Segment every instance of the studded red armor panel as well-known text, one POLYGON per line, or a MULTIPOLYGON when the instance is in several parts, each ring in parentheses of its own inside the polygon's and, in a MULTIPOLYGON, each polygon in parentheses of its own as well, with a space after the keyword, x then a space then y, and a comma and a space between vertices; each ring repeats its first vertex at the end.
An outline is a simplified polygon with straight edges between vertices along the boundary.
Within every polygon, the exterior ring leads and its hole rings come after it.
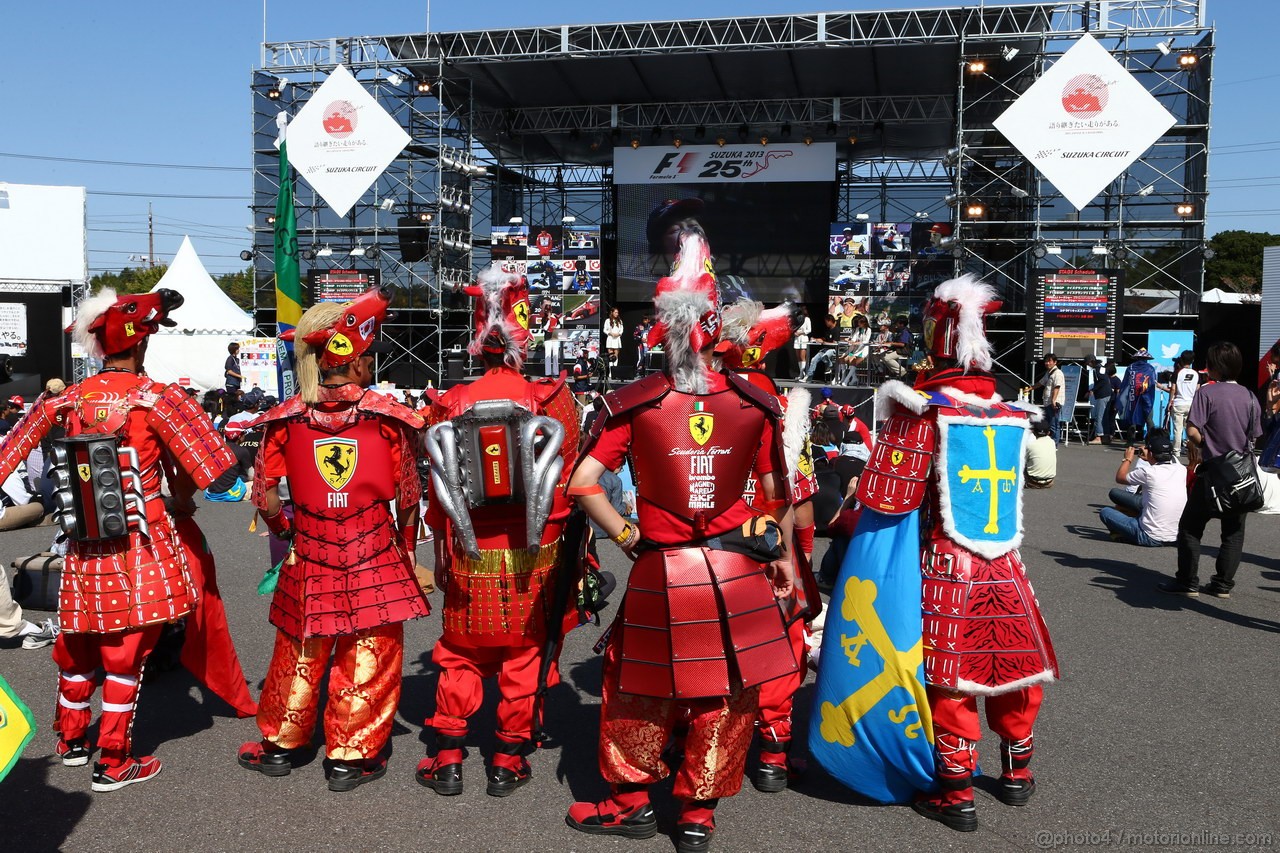
POLYGON ((559 541, 573 502, 563 492, 577 460, 580 441, 580 421, 574 397, 563 380, 530 381, 507 366, 492 368, 473 382, 455 386, 438 398, 426 419, 432 424, 458 417, 480 400, 511 399, 536 414, 554 418, 564 426, 565 436, 560 454, 565 463, 542 539, 543 548, 536 557, 527 554, 524 504, 480 506, 470 510, 481 557, 473 561, 453 547, 448 518, 429 494, 428 522, 440 539, 450 544, 448 569, 439 576, 444 594, 443 629, 453 642, 482 646, 540 643, 545 638, 547 613, 559 566, 559 541))
POLYGON ((64 567, 60 599, 62 629, 72 633, 111 633, 174 620, 191 612, 199 593, 191 578, 160 497, 162 471, 175 463, 194 479, 216 479, 233 459, 201 408, 186 405, 187 395, 175 386, 166 386, 125 371, 106 371, 69 388, 61 397, 46 400, 14 429, 0 454, 0 467, 7 474, 57 421, 64 424, 69 436, 119 434, 121 444, 137 451, 150 537, 133 530, 127 537, 95 543, 71 541, 64 567), (169 419, 162 429, 157 420, 169 419))
POLYGON ((730 390, 708 395, 689 395, 673 389, 656 404, 639 410, 633 418, 632 453, 638 496, 688 521, 720 515, 741 499, 765 426, 765 413, 730 390), (748 453, 735 448, 752 448, 748 453))
POLYGON ((938 535, 928 541, 923 560, 923 630, 926 681, 930 684, 971 693, 999 693, 1039 681, 1052 681, 1059 672, 1055 652, 1019 553, 1016 549, 990 561, 938 535))
POLYGON ((858 484, 857 497, 864 507, 886 515, 902 515, 922 507, 930 483, 929 476, 936 444, 936 425, 930 417, 899 410, 886 422, 858 484))
POLYGON ((271 422, 263 442, 261 467, 267 475, 282 469, 289 480, 295 527, 292 553, 282 567, 270 614, 271 623, 292 638, 349 634, 426 615, 429 610, 413 575, 413 558, 405 553, 389 504, 394 500, 417 502, 416 476, 405 477, 404 458, 413 458, 413 442, 403 421, 355 409, 349 424, 335 431, 324 428, 306 415, 271 422))
POLYGON ((632 568, 620 617, 623 623, 619 685, 620 692, 681 700, 724 696, 797 671, 798 666, 779 607, 760 563, 742 554, 696 547, 643 552, 632 568))

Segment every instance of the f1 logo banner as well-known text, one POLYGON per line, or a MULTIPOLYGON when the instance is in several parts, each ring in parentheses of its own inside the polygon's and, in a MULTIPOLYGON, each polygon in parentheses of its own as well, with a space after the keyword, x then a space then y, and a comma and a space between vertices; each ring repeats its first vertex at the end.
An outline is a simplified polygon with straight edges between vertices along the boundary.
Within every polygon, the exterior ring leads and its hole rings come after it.
POLYGON ((616 148, 614 152, 614 184, 705 183, 821 182, 835 180, 836 148, 835 143, 819 143, 807 146, 802 144, 717 146, 713 145, 673 147, 669 146, 627 147, 616 148))

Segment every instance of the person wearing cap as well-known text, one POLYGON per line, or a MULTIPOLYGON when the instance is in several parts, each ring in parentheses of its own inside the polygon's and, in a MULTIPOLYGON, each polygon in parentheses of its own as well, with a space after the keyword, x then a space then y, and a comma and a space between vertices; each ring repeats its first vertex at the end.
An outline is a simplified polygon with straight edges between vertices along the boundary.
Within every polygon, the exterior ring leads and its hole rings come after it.
POLYGON ((1156 368, 1151 363, 1153 356, 1145 347, 1133 355, 1115 399, 1118 426, 1129 444, 1141 441, 1152 422, 1158 379, 1156 368))
POLYGON ((116 482, 125 485, 124 512, 104 514, 79 503, 80 490, 64 489, 62 501, 72 509, 60 517, 68 540, 59 603, 61 629, 52 656, 60 671, 53 731, 59 735, 55 753, 64 766, 88 765, 94 745, 88 738, 92 697, 102 672, 102 715, 97 737, 100 759, 93 766, 91 789, 104 793, 154 778, 162 768, 158 758, 132 755, 132 729, 143 664, 166 625, 196 611, 204 591, 195 581, 176 528, 195 511, 193 492, 212 483, 234 460, 206 415, 180 387, 148 380, 143 369, 149 338, 162 325, 175 326, 168 314, 183 303, 181 295, 169 289, 121 296, 107 288, 80 304, 72 329, 76 342, 103 364, 102 372, 66 389, 62 395, 42 399, 8 437, 0 451, 0 479, 7 478, 56 425, 65 429, 68 441, 54 443, 71 456, 85 439, 115 439, 128 454, 85 452, 73 469, 60 472, 62 482, 116 482), (162 480, 167 478, 170 502, 161 500, 162 480))
POLYGON ((1187 503, 1186 470, 1179 462, 1167 433, 1162 429, 1151 429, 1144 447, 1127 447, 1115 476, 1116 482, 1122 486, 1142 488, 1138 493, 1113 489, 1111 500, 1121 502, 1121 508, 1104 507, 1099 510, 1101 520, 1115 540, 1147 547, 1175 544, 1179 520, 1187 503), (1139 457, 1148 464, 1136 466, 1135 462, 1139 457))
POLYGON ((252 500, 271 533, 292 543, 280 567, 269 619, 278 631, 256 718, 262 740, 244 744, 237 755, 241 767, 272 777, 287 776, 312 739, 321 700, 320 686, 328 674, 324 735, 331 791, 345 792, 386 774, 387 746, 400 696, 404 621, 428 615, 429 607, 414 572, 420 485, 416 467, 417 434, 424 424, 421 417, 384 394, 373 391, 373 355, 390 348, 376 339, 390 302, 389 290, 375 287, 349 303, 320 303, 307 310, 293 331, 299 393, 268 411, 253 481, 252 500), (293 518, 283 508, 279 486, 287 477, 293 518))
POLYGON ((798 667, 777 600, 793 596, 792 520, 777 398, 729 370, 712 371, 712 360, 722 323, 709 250, 700 232, 682 233, 678 266, 658 283, 654 300, 658 319, 649 342, 663 342, 666 370, 607 394, 605 416, 598 417, 571 479, 569 493, 633 562, 621 610, 610 631, 604 666, 599 755, 601 772, 611 791, 604 800, 573 803, 565 820, 583 833, 642 839, 657 833, 657 821, 648 790, 671 773, 662 753, 680 717, 689 723, 673 792, 680 809, 675 825, 678 852, 709 850, 718 800, 740 791, 762 683, 794 674, 798 667), (610 504, 598 480, 630 457, 636 476, 638 524, 624 519, 610 504), (761 479, 761 502, 749 505, 742 496, 752 475, 761 479))
POLYGON ((1057 659, 1019 552, 1023 541, 1023 451, 1029 426, 1039 409, 1001 400, 992 371, 993 349, 985 333, 986 318, 1001 307, 991 286, 969 275, 939 284, 923 309, 924 344, 933 366, 911 385, 887 381, 877 395, 886 421, 856 488, 863 509, 828 607, 822 649, 809 749, 842 783, 879 802, 912 801, 916 812, 960 832, 977 830, 978 816, 973 787, 981 735, 979 699, 990 727, 1000 738, 994 796, 1008 806, 1024 806, 1035 794, 1033 727, 1043 699, 1043 685, 1058 678, 1057 659), (913 704, 932 722, 932 744, 896 716, 913 704), (844 663, 860 653, 845 646, 849 637, 869 637, 875 652, 862 651, 861 662, 876 661, 872 669, 844 663), (880 670, 898 673, 873 694, 893 700, 865 699, 863 688, 880 670))
POLYGON ((0 408, 0 435, 5 435, 13 428, 22 417, 24 413, 25 404, 21 396, 15 395, 7 399, 0 408))
POLYGON ((536 749, 542 719, 538 688, 558 683, 555 642, 565 628, 577 625, 577 608, 571 608, 572 618, 551 611, 557 586, 577 584, 578 542, 562 541, 572 502, 563 492, 577 454, 580 432, 577 405, 562 376, 530 381, 521 374, 531 337, 522 321, 528 288, 523 278, 490 267, 471 290, 476 300, 476 327, 469 351, 481 360, 486 371, 472 382, 456 385, 440 396, 428 412, 427 452, 431 465, 427 521, 434 534, 438 571, 444 593, 442 634, 431 655, 438 670, 434 712, 424 723, 434 731, 435 753, 419 762, 414 778, 441 796, 463 793, 463 765, 470 720, 483 704, 485 679, 498 681, 496 744, 486 772, 486 794, 505 798, 530 781, 532 773, 527 756, 536 749), (482 448, 494 465, 483 475, 460 474, 449 462, 459 448, 482 448))

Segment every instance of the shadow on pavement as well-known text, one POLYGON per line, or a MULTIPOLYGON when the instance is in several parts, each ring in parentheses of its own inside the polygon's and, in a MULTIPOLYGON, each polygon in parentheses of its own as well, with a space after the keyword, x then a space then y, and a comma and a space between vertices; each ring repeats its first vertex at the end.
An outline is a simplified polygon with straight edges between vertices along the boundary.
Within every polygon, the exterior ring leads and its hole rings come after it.
POLYGON ((61 850, 79 822, 88 812, 92 798, 88 791, 90 776, 89 767, 67 768, 68 772, 76 772, 86 791, 65 792, 48 784, 47 779, 52 768, 63 769, 52 756, 33 759, 19 759, 4 782, 3 836, 10 839, 14 849, 34 850, 61 850))

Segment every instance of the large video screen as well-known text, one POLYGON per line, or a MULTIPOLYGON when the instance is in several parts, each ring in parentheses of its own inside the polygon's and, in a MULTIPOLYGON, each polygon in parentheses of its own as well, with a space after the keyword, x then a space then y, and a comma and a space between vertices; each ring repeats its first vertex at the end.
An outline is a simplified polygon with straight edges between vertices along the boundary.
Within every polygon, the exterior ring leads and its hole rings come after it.
POLYGON ((618 299, 625 302, 651 300, 656 280, 668 273, 675 254, 674 233, 682 222, 695 221, 705 230, 713 254, 722 303, 745 296, 772 304, 788 299, 799 302, 820 302, 826 298, 828 245, 826 239, 835 203, 835 183, 819 182, 619 184, 616 188, 616 210, 618 222, 618 299))

